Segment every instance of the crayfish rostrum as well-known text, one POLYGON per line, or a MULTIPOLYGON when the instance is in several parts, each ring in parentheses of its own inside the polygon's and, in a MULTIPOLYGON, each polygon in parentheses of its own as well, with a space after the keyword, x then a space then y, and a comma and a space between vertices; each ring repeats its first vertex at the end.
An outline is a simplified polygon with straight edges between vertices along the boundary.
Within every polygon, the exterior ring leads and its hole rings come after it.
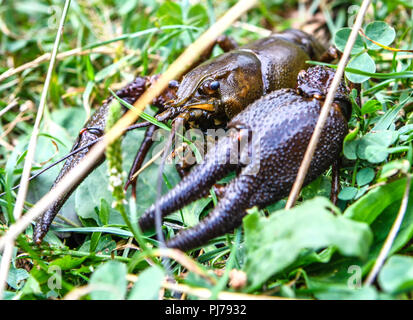
MULTIPOLYGON (((237 171, 237 177, 220 192, 220 199, 213 212, 196 227, 182 232, 166 244, 170 247, 186 250, 205 244, 208 240, 232 230, 239 225, 248 208, 255 206, 263 207, 285 196, 291 187, 319 114, 320 108, 334 73, 331 69, 321 67, 307 68, 306 60, 320 60, 327 50, 312 37, 300 30, 287 30, 239 48, 227 39, 218 41, 222 48, 229 51, 195 67, 184 76, 181 82, 172 81, 168 89, 152 103, 160 109, 156 117, 160 122, 172 119, 172 133, 184 126, 196 126, 203 129, 220 126, 234 130, 208 152, 203 162, 197 165, 189 172, 185 165, 177 167, 184 178, 175 188, 158 200, 158 205, 163 216, 173 212, 198 198, 205 196, 214 183, 231 171, 237 171), (251 149, 261 151, 249 162, 239 161, 242 153, 234 154, 234 146, 238 144, 245 132, 247 136, 246 154, 251 155, 251 149)), ((339 157, 342 141, 347 131, 347 122, 351 108, 347 98, 346 86, 342 84, 336 96, 335 104, 326 125, 306 179, 306 184, 328 168, 339 157)), ((73 148, 85 146, 104 132, 110 98, 87 122, 73 148)), ((55 216, 70 195, 77 186, 73 186, 66 195, 52 204, 36 224, 33 241, 40 243, 55 216)), ((133 174, 140 168, 149 149, 153 142, 152 137, 155 126, 148 122, 140 122, 136 127, 148 127, 132 167, 126 187, 130 185, 136 191, 136 180, 132 179, 133 174)), ((137 77, 133 82, 116 93, 121 98, 132 104, 157 77, 137 77)), ((82 159, 88 151, 88 147, 68 158, 54 184, 58 183, 64 175, 82 159)), ((154 226, 155 204, 138 221, 143 231, 154 226)), ((96 165, 104 161, 103 156, 96 165)))

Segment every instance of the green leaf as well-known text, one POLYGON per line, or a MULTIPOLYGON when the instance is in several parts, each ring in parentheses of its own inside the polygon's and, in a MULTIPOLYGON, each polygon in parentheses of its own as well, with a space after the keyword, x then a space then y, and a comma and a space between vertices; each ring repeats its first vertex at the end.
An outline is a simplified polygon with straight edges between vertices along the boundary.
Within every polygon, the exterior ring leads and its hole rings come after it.
POLYGON ((196 4, 190 7, 188 14, 188 17, 190 20, 191 25, 200 26, 202 26, 208 23, 208 15, 206 10, 204 6, 200 4, 196 4))
POLYGON ((404 106, 405 104, 410 102, 413 101, 413 99, 409 96, 400 100, 403 100, 395 107, 386 111, 386 113, 382 116, 380 118, 375 125, 372 130, 373 131, 386 130, 394 123, 397 118, 400 111, 404 106))
POLYGON ((9 42, 6 47, 8 52, 13 53, 19 50, 20 50, 28 45, 29 41, 27 40, 16 40, 12 42, 9 42))
MULTIPOLYGON (((402 188, 399 193, 392 196, 386 197, 388 191, 399 187, 394 184, 390 184, 386 190, 375 198, 377 200, 371 199, 370 204, 366 203, 361 208, 360 213, 374 214, 378 211, 377 217, 373 217, 375 221, 369 222, 370 228, 374 235, 374 239, 369 251, 368 258, 363 260, 349 257, 348 258, 335 255, 328 264, 313 264, 307 267, 306 271, 310 274, 312 279, 322 282, 324 287, 337 285, 346 286, 350 284, 352 286, 362 283, 361 276, 368 273, 378 256, 394 222, 400 208, 402 198, 406 184, 406 179, 403 179, 399 182, 402 188), (390 204, 386 203, 390 198, 390 204), (381 206, 381 201, 385 203, 381 206)), ((389 256, 397 252, 406 246, 413 237, 413 202, 409 201, 403 221, 391 248, 389 256)), ((321 290, 330 290, 330 288, 320 288, 318 285, 313 292, 316 297, 321 298, 317 293, 321 290)), ((379 298, 389 299, 393 297, 387 294, 379 293, 379 298)), ((366 197, 367 199, 373 190, 356 202, 363 202, 366 197)), ((357 219, 364 218, 360 215, 352 217, 357 219)), ((410 199, 413 199, 413 190, 410 194, 410 199)), ((372 219, 371 215, 366 218, 372 219)))
POLYGON ((129 13, 135 10, 136 10, 137 6, 138 6, 139 0, 130 0, 128 1, 122 1, 118 3, 122 5, 120 5, 119 10, 118 12, 120 16, 125 16, 129 13))
POLYGON ((369 187, 369 185, 366 185, 358 189, 357 193, 355 197, 355 199, 357 199, 364 195, 367 191, 369 187))
POLYGON ((126 279, 127 271, 126 265, 117 261, 109 261, 100 266, 92 275, 89 282, 89 286, 96 287, 90 294, 93 300, 121 300, 125 298, 126 291, 127 287, 127 283, 126 279))
MULTIPOLYGON (((64 153, 69 150, 70 147, 73 142, 73 137, 77 136, 83 124, 86 119, 86 114, 84 108, 74 107, 70 108, 59 109, 54 111, 51 116, 54 123, 66 130, 65 135, 59 133, 59 138, 63 136, 63 141, 66 145, 68 150, 64 150, 64 153)), ((54 136, 56 135, 56 125, 53 125, 48 132, 54 136)))
POLYGON ((342 200, 346 201, 347 200, 352 200, 356 195, 358 190, 356 189, 358 188, 350 187, 344 187, 340 192, 338 196, 339 199, 342 200))
POLYGON ((253 213, 244 218, 246 257, 244 268, 247 273, 251 289, 255 289, 273 275, 283 270, 295 261, 303 249, 311 249, 315 250, 331 246, 337 247, 338 251, 347 256, 366 256, 372 239, 372 234, 367 225, 352 221, 341 216, 335 216, 330 212, 334 207, 327 198, 318 197, 305 202, 301 205, 288 211, 282 210, 272 214, 269 218, 259 217, 258 213, 253 213))
MULTIPOLYGON (((351 59, 347 66, 349 68, 360 70, 371 73, 374 73, 376 69, 376 66, 374 61, 370 56, 368 53, 363 53, 351 59)), ((354 83, 361 83, 369 79, 370 78, 369 76, 359 75, 346 70, 345 74, 348 79, 354 83)))
MULTIPOLYGON (((117 246, 115 241, 112 240, 111 236, 107 235, 105 235, 100 237, 94 252, 98 253, 109 254, 113 251, 114 251, 117 246)), ((88 240, 83 243, 79 249, 79 251, 90 252, 91 252, 91 240, 88 240)))
POLYGON ((350 160, 356 160, 357 158, 357 151, 358 145, 360 140, 358 139, 356 140, 348 141, 344 141, 344 143, 343 152, 346 158, 350 160))
POLYGON ((28 278, 29 274, 25 269, 12 267, 9 272, 7 278, 7 284, 11 287, 16 290, 21 288, 23 284, 22 281, 28 278))
POLYGON ((91 233, 98 232, 112 234, 120 236, 130 237, 134 235, 130 232, 119 228, 111 227, 68 227, 66 228, 57 228, 56 231, 59 232, 70 232, 87 233, 91 233))
POLYGON ((304 200, 311 199, 317 196, 323 196, 328 198, 330 196, 331 190, 331 181, 326 177, 322 175, 316 179, 308 185, 302 189, 302 196, 304 200))
POLYGON ((159 267, 155 265, 147 269, 140 274, 138 279, 134 285, 128 298, 130 300, 159 300, 159 291, 161 287, 163 281, 165 277, 164 271, 159 267))
POLYGON ((375 175, 375 171, 371 168, 364 168, 358 172, 356 176, 356 180, 358 185, 361 186, 365 185, 369 183, 374 179, 375 175))
POLYGON ((185 220, 185 224, 190 227, 192 227, 199 223, 200 219, 198 218, 205 208, 212 200, 209 196, 208 198, 203 198, 190 204, 184 208, 183 207, 183 212, 185 220))
POLYGON ((388 149, 385 147, 377 145, 370 145, 366 147, 365 152, 365 159, 369 161, 371 163, 380 163, 386 160, 388 156, 388 149))
POLYGON ((348 133, 344 139, 344 142, 349 142, 355 140, 357 137, 357 135, 360 129, 360 126, 358 122, 356 127, 357 128, 355 128, 348 133))
POLYGON ((89 101, 90 97, 91 94, 94 88, 95 84, 93 81, 88 81, 88 82, 82 95, 83 104, 90 107, 89 101))
MULTIPOLYGON (((390 45, 394 41, 396 34, 394 28, 389 26, 388 24, 383 21, 375 21, 368 24, 365 30, 366 36, 379 43, 385 46, 390 45)), ((382 48, 367 39, 366 39, 367 47, 372 50, 377 50, 382 48)))
POLYGON ((391 145, 396 141, 398 137, 398 133, 394 131, 390 130, 380 130, 369 134, 374 140, 375 144, 382 145, 387 147, 391 145))
POLYGON ((96 249, 102 234, 101 232, 94 232, 91 237, 90 244, 90 248, 89 250, 91 253, 95 251, 96 249))
MULTIPOLYGON (((17 294, 16 292, 6 291, 8 290, 4 291, 3 298, 3 300, 13 300, 14 296, 15 298, 17 294)), ((20 293, 19 296, 21 297, 20 293)))
MULTIPOLYGON (((377 258, 382 247, 399 212, 403 194, 395 197, 394 201, 381 212, 371 225, 371 229, 375 235, 373 244, 369 254, 369 261, 365 264, 371 266, 377 258)), ((392 245, 389 255, 390 256, 403 248, 413 238, 413 201, 409 201, 406 210, 402 223, 395 239, 392 245)), ((413 190, 409 194, 409 199, 413 199, 413 190)))
POLYGON ((21 291, 22 296, 27 295, 36 294, 40 294, 42 293, 40 285, 36 278, 32 275, 30 275, 21 291))
MULTIPOLYGON (((81 218, 86 219, 94 219, 98 223, 100 222, 94 208, 99 206, 101 202, 101 199, 106 199, 111 202, 112 197, 111 193, 108 189, 107 166, 105 162, 103 164, 92 172, 80 185, 77 189, 75 195, 75 209, 77 213, 81 218)), ((115 216, 116 211, 110 208, 111 213, 111 217, 115 216)), ((116 222, 121 223, 121 218, 116 222)))
MULTIPOLYGON (((141 112, 139 116, 143 119, 167 131, 169 131, 172 129, 164 123, 159 121, 154 117, 144 112, 141 112)), ((124 106, 128 108, 130 110, 135 110, 135 108, 133 105, 122 99, 118 96, 116 94, 113 90, 109 89, 109 90, 116 100, 124 106)))
POLYGON ((174 1, 167 0, 160 6, 157 12, 157 15, 161 22, 161 25, 166 25, 183 24, 182 17, 182 12, 181 8, 178 4, 173 2, 174 1))
POLYGON ((101 222, 103 225, 107 225, 109 223, 110 211, 110 207, 107 201, 103 198, 102 197, 101 201, 99 213, 99 218, 101 222))
MULTIPOLYGON (((334 43, 338 50, 342 51, 343 52, 349 36, 351 32, 351 28, 346 27, 346 28, 339 29, 335 34, 334 37, 334 43)), ((351 51, 351 54, 355 54, 359 53, 364 50, 364 42, 363 38, 359 35, 358 34, 355 42, 351 51)))
POLYGON ((398 255, 394 255, 388 259, 378 276, 378 280, 381 287, 384 291, 392 293, 399 293, 405 291, 409 291, 413 290, 413 257, 404 256, 398 255))
POLYGON ((382 180, 390 177, 397 174, 400 171, 406 174, 409 170, 410 169, 410 165, 409 161, 405 160, 395 160, 390 162, 383 165, 380 175, 379 180, 382 180))
POLYGON ((413 124, 408 124, 406 125, 405 125, 399 129, 398 128, 398 133, 401 135, 407 135, 413 132, 413 124))
POLYGON ((357 154, 360 159, 367 160, 372 163, 378 163, 383 161, 387 158, 388 154, 387 147, 394 143, 398 137, 398 133, 394 131, 388 130, 382 130, 374 132, 370 132, 360 139, 357 148, 357 154))
POLYGON ((358 221, 364 222, 371 224, 383 210, 387 207, 392 203, 398 199, 401 199, 406 185, 406 179, 401 179, 391 183, 375 188, 371 190, 365 195, 346 209, 344 213, 344 216, 352 219, 358 221))
POLYGON ((373 287, 350 288, 345 284, 338 284, 326 282, 319 281, 316 279, 312 279, 310 278, 307 282, 308 287, 314 294, 317 299, 326 300, 375 300, 378 298, 378 294, 377 290, 373 287))
POLYGON ((373 113, 378 110, 382 109, 381 103, 377 100, 370 100, 363 104, 361 111, 363 112, 360 114, 364 115, 368 114, 373 113))
POLYGON ((58 266, 64 271, 73 269, 81 265, 87 258, 87 257, 76 258, 69 255, 64 256, 55 260, 50 263, 50 266, 54 265, 58 266))
POLYGON ((89 55, 85 55, 84 58, 86 63, 87 75, 89 80, 88 85, 89 87, 89 83, 92 82, 92 85, 95 77, 94 69, 90 59, 90 57, 89 55))

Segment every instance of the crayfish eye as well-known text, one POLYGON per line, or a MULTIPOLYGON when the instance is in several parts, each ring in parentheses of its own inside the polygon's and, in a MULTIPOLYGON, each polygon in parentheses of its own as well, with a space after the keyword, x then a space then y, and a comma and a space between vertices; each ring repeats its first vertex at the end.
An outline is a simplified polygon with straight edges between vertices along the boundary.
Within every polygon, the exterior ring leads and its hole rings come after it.
POLYGON ((214 94, 218 89, 220 86, 220 85, 219 81, 213 80, 215 81, 207 81, 202 84, 198 90, 199 93, 202 94, 214 94))
POLYGON ((168 87, 171 89, 175 89, 179 87, 179 82, 176 80, 172 80, 168 83, 168 87))
POLYGON ((215 81, 211 82, 209 86, 211 90, 215 90, 214 91, 218 89, 220 87, 220 83, 218 81, 215 81))

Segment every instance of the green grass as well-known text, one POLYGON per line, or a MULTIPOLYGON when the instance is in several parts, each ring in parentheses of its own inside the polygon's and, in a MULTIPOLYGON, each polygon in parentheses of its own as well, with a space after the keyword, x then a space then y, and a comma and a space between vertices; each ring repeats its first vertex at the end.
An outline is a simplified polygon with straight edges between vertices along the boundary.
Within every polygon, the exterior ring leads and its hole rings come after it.
MULTIPOLYGON (((363 285, 381 249, 399 210, 413 162, 412 52, 397 53, 371 46, 362 38, 360 51, 353 52, 346 76, 365 76, 361 85, 361 105, 352 92, 353 114, 349 124, 350 130, 343 147, 343 166, 340 173, 341 191, 337 210, 328 203, 331 175, 330 170, 302 190, 300 201, 302 205, 287 213, 282 210, 285 199, 261 211, 253 209, 241 228, 231 234, 214 239, 201 250, 189 252, 187 261, 170 259, 170 272, 166 269, 156 250, 157 243, 152 233, 138 234, 127 227, 119 212, 111 208, 114 196, 104 186, 108 180, 105 164, 84 181, 60 213, 65 217, 52 225, 55 231, 71 231, 72 239, 61 239, 50 232, 40 248, 30 243, 32 225, 17 239, 5 298, 32 299, 63 298, 77 288, 90 284, 106 284, 116 287, 114 291, 95 290, 81 299, 124 298, 157 298, 160 285, 166 273, 171 272, 179 284, 210 289, 214 298, 224 291, 273 296, 312 299, 413 299, 412 275, 413 201, 409 201, 403 221, 386 261, 373 285, 363 285), (237 289, 229 285, 232 268, 244 271, 248 280, 244 287, 237 289), (127 289, 126 273, 139 276, 132 289, 127 289), (374 61, 369 68, 363 59, 374 61), (56 277, 56 270, 61 270, 61 278, 56 277)), ((72 1, 67 17, 59 53, 78 48, 81 52, 58 60, 53 75, 37 148, 33 172, 66 154, 86 119, 110 94, 140 75, 161 73, 236 1, 203 1, 191 6, 188 1, 72 1)), ((10 189, 19 182, 27 148, 48 65, 44 62, 0 80, 0 111, 11 106, 0 118, 0 192, 8 192, 0 201, 0 236, 11 226, 15 195, 10 189)), ((62 8, 62 1, 0 1, 0 74, 31 61, 51 51, 62 8)), ((281 30, 297 25, 298 4, 294 1, 263 1, 226 32, 242 45, 260 37, 251 27, 281 30)), ((409 2, 387 0, 373 3, 363 25, 364 31, 372 21, 383 21, 385 30, 394 29, 394 37, 382 31, 377 41, 391 41, 387 46, 412 50, 413 28, 412 7, 409 2)), ((341 41, 333 36, 354 20, 354 5, 360 5, 359 1, 333 1, 321 12, 317 10, 319 1, 314 1, 301 12, 311 17, 318 12, 331 36, 330 45, 341 41)), ((125 205, 126 212, 140 214, 156 200, 157 164, 147 168, 139 178, 137 201, 125 205)), ((167 238, 175 235, 170 223, 193 226, 210 211, 215 200, 211 195, 170 216, 163 228, 167 238)), ((25 209, 29 208, 47 192, 58 171, 55 167, 31 182, 25 209)), ((128 171, 143 133, 141 129, 127 134, 122 143, 123 170, 128 171)), ((179 178, 173 166, 167 166, 164 173, 164 192, 178 182, 179 178)), ((163 299, 171 299, 171 290, 165 290, 163 299)), ((155 109, 147 107, 148 118, 155 109)), ((214 56, 222 52, 217 47, 214 56)))

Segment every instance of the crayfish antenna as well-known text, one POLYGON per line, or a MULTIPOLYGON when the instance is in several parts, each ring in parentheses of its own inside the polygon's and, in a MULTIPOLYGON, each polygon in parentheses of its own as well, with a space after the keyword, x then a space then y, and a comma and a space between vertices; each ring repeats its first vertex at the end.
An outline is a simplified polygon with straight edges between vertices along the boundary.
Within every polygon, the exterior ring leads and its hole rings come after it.
POLYGON ((195 200, 203 197, 208 194, 209 190, 217 180, 222 178, 238 166, 231 163, 231 153, 235 151, 234 144, 238 142, 230 137, 223 137, 213 149, 208 152, 203 162, 194 167, 192 171, 179 183, 170 191, 149 208, 139 220, 139 225, 142 230, 147 230, 153 227, 155 222, 155 217, 156 207, 158 206, 163 217, 181 208, 195 200))

